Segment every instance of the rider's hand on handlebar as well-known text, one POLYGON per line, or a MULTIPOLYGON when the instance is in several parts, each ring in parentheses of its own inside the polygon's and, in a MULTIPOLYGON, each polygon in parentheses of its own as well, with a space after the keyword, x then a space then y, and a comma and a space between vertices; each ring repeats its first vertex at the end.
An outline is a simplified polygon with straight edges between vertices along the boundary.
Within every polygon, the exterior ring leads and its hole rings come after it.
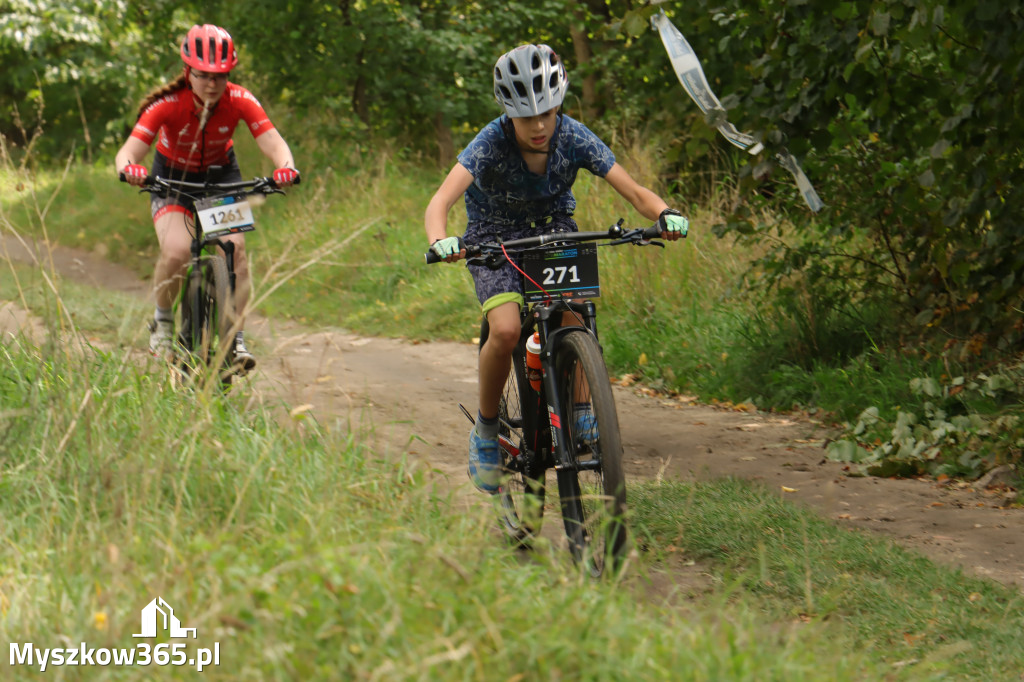
POLYGON ((452 236, 436 240, 431 244, 431 248, 439 258, 448 262, 454 262, 465 256, 465 247, 460 237, 452 236))
POLYGON ((123 168, 121 172, 124 177, 124 181, 134 186, 139 186, 143 185, 145 180, 148 176, 148 169, 144 166, 137 164, 128 164, 123 168))
POLYGON ((662 237, 671 241, 687 236, 689 223, 687 218, 683 216, 678 210, 667 208, 661 212, 658 221, 658 225, 662 231, 662 237))
POLYGON ((273 174, 273 181, 280 187, 287 187, 295 183, 299 176, 299 172, 293 168, 283 167, 275 170, 273 174))

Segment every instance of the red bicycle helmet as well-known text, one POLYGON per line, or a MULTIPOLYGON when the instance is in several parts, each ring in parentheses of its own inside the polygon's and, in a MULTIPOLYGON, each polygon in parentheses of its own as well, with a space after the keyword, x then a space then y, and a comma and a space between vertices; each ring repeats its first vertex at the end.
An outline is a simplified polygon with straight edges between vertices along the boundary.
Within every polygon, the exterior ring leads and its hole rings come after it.
POLYGON ((181 46, 181 56, 185 64, 194 69, 210 73, 226 73, 231 71, 238 63, 237 53, 231 36, 225 29, 211 24, 194 25, 188 32, 181 46))

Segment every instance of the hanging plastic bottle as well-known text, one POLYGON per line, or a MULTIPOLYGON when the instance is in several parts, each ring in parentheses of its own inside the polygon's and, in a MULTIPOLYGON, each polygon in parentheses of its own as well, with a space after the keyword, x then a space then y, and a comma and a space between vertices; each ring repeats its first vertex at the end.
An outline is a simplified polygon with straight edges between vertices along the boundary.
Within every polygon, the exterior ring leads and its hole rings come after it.
POLYGON ((526 353, 527 375, 529 379, 531 387, 536 391, 540 391, 541 387, 542 369, 540 354, 541 347, 539 333, 535 332, 528 340, 526 346, 526 353))

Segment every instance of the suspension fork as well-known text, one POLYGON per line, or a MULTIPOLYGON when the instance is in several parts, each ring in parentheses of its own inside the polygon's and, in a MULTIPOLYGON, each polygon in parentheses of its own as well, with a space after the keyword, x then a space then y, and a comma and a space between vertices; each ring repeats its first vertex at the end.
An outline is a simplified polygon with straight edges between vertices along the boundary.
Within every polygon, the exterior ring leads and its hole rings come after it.
POLYGON ((226 265, 228 273, 230 292, 233 301, 236 290, 236 278, 234 258, 235 254, 235 243, 230 241, 223 241, 218 238, 217 243, 224 252, 226 265))
POLYGON ((572 387, 569 395, 561 395, 559 388, 559 378, 556 374, 554 363, 555 350, 562 337, 571 333, 591 333, 597 339, 596 307, 592 301, 587 300, 580 303, 562 301, 560 305, 538 306, 531 311, 541 332, 541 340, 542 346, 540 356, 543 369, 543 386, 546 399, 556 471, 565 468, 576 467, 571 455, 568 439, 568 425, 561 423, 562 415, 569 415, 573 412, 564 408, 573 402, 572 387), (584 332, 579 326, 561 326, 562 314, 567 309, 582 316, 584 332))

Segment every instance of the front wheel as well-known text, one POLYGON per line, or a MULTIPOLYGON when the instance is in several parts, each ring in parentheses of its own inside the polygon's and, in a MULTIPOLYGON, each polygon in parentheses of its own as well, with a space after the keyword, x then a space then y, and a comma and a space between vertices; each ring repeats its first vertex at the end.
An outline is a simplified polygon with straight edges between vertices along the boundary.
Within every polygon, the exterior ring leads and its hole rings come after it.
MULTIPOLYGON (((182 372, 190 377, 216 362, 222 362, 231 348, 231 337, 236 320, 236 316, 227 266, 223 257, 209 255, 203 258, 197 268, 192 268, 187 275, 181 308, 181 345, 187 352, 182 364, 182 372)), ((230 377, 223 380, 229 384, 230 377)))
POLYGON ((557 473, 562 515, 572 554, 595 577, 600 576, 608 566, 617 567, 625 551, 627 536, 625 520, 626 502, 625 480, 622 465, 622 448, 616 409, 608 376, 597 340, 588 332, 581 330, 566 333, 557 343, 554 360, 555 381, 562 406, 560 419, 566 455, 557 473))

